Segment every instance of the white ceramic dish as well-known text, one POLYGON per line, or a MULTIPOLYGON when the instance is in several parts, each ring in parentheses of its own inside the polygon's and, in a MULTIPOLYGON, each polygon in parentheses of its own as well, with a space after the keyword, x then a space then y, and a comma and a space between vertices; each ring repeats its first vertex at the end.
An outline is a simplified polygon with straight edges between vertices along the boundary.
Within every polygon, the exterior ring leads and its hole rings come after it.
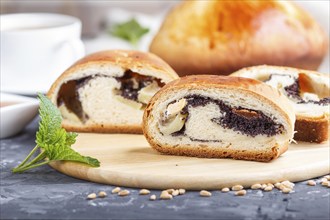
POLYGON ((85 55, 85 51, 83 43, 80 38, 81 30, 81 21, 77 18, 61 14, 43 13, 18 13, 16 14, 8 14, 0 15, 1 23, 0 31, 1 37, 1 45, 0 49, 1 53, 1 63, 0 67, 1 71, 1 90, 5 92, 35 95, 37 91, 42 92, 46 92, 59 75, 76 61, 85 55))
POLYGON ((21 131, 38 113, 38 108, 39 104, 38 99, 21 96, 3 93, 1 93, 0 96, 1 103, 0 112, 0 138, 6 138, 14 135, 21 131))

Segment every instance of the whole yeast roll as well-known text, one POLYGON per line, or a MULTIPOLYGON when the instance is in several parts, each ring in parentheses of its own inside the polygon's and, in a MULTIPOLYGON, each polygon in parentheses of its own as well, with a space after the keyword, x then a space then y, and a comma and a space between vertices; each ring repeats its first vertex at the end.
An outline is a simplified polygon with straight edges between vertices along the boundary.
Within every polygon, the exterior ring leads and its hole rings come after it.
POLYGON ((296 67, 313 70, 317 69, 328 50, 328 37, 317 22, 305 11, 290 1, 278 1, 272 0, 258 1, 254 0, 222 1, 192 1, 180 2, 166 17, 162 26, 150 45, 150 51, 158 55, 171 65, 179 75, 202 74, 228 74, 244 67, 265 64, 296 67))

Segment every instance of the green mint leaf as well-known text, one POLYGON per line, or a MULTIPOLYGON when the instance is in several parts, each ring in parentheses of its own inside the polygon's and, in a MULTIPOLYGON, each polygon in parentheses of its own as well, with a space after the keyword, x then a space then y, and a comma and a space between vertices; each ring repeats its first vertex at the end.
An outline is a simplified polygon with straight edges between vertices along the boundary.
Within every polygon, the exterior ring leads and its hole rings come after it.
POLYGON ((89 157, 83 156, 78 153, 72 149, 68 146, 64 145, 56 144, 55 147, 51 148, 50 147, 48 153, 47 151, 47 156, 50 161, 73 161, 78 162, 85 163, 91 166, 95 167, 99 167, 100 165, 99 161, 96 159, 89 157))
POLYGON ((38 96, 40 102, 39 113, 41 120, 39 124, 39 129, 36 135, 36 144, 42 148, 44 144, 51 144, 56 143, 59 138, 58 136, 58 132, 57 132, 61 127, 62 117, 60 112, 47 97, 39 93, 38 96))
POLYGON ((77 138, 78 134, 73 132, 70 132, 66 133, 66 145, 69 146, 73 145, 76 141, 76 136, 77 138))
POLYGON ((115 25, 110 32, 111 34, 115 36, 123 39, 130 42, 131 44, 136 45, 140 39, 143 35, 149 32, 149 30, 150 29, 142 27, 134 18, 127 22, 120 24, 115 25))
POLYGON ((39 93, 38 97, 40 101, 39 113, 41 119, 39 125, 39 129, 36 135, 36 141, 37 145, 28 155, 23 161, 22 163, 12 170, 15 173, 21 173, 27 170, 41 166, 47 164, 51 161, 59 160, 81 162, 96 167, 100 166, 100 162, 96 159, 86 156, 81 156, 78 152, 74 151, 71 147, 76 141, 77 133, 70 132, 66 132, 61 126, 62 119, 60 111, 56 107, 47 97, 39 93), (41 147, 42 152, 38 155, 31 159, 32 157, 41 147), (47 156, 48 160, 44 161, 47 156))

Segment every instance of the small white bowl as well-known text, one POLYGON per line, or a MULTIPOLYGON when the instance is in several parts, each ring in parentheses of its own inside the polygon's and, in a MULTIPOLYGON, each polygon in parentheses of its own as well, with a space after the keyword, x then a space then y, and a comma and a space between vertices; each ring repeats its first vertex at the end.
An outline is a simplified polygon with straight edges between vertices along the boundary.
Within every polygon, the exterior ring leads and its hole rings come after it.
POLYGON ((16 95, 1 93, 0 96, 0 104, 1 102, 0 111, 0 138, 6 138, 14 135, 21 131, 30 121, 32 121, 38 112, 38 108, 39 104, 38 100, 36 98, 32 98, 16 95))

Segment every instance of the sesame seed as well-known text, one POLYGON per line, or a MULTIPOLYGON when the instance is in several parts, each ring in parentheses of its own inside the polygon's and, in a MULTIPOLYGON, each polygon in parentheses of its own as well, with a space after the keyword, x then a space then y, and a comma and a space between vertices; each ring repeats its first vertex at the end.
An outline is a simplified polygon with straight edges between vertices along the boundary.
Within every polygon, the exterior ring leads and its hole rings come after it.
POLYGON ((212 195, 212 193, 208 191, 204 190, 201 190, 200 192, 200 196, 205 197, 211 197, 212 195))
POLYGON ((267 186, 274 188, 275 186, 271 183, 267 183, 267 186))
POLYGON ((97 197, 95 193, 92 193, 88 195, 87 198, 87 199, 92 200, 90 199, 95 199, 97 197))
POLYGON ((322 181, 321 184, 323 186, 328 186, 328 183, 330 182, 326 181, 322 181))
POLYGON ((328 181, 327 178, 321 178, 320 182, 324 182, 328 181))
POLYGON ((287 188, 288 188, 292 189, 295 185, 295 184, 287 180, 280 183, 285 186, 287 188))
POLYGON ((240 190, 234 193, 236 194, 234 195, 238 196, 242 196, 246 195, 246 190, 240 190))
POLYGON ((172 192, 172 196, 178 196, 179 194, 179 190, 175 190, 172 192))
POLYGON ((252 189, 256 190, 254 189, 260 189, 261 188, 261 184, 257 183, 258 184, 254 184, 251 186, 251 190, 252 189))
POLYGON ((243 189, 244 187, 241 185, 234 185, 232 188, 233 191, 238 191, 243 189))
POLYGON ((126 196, 130 194, 131 193, 127 190, 122 190, 118 192, 118 195, 121 196, 126 196))
POLYGON ((264 191, 272 191, 273 188, 270 186, 268 186, 264 188, 264 191))
POLYGON ((166 191, 170 194, 171 194, 176 190, 172 189, 167 189, 166 191))
POLYGON ((307 183, 307 185, 311 186, 315 186, 316 184, 317 183, 313 180, 309 180, 307 183))
POLYGON ((289 188, 284 188, 280 191, 282 191, 282 193, 287 194, 291 192, 292 190, 289 188))
POLYGON ((179 194, 182 195, 186 193, 186 190, 184 189, 179 189, 179 194))
POLYGON ((103 191, 101 191, 98 193, 98 197, 103 198, 107 196, 107 193, 103 191))
POLYGON ((114 194, 119 193, 121 190, 121 188, 119 187, 114 188, 111 192, 113 193, 111 194, 114 194))
POLYGON ((141 195, 146 195, 150 194, 150 191, 146 189, 141 189, 139 193, 141 195))
POLYGON ((275 187, 279 189, 280 189, 280 187, 282 184, 278 182, 274 184, 275 187))
POLYGON ((172 195, 168 193, 169 192, 165 190, 163 191, 162 192, 160 196, 160 199, 165 200, 170 200, 174 197, 172 195))

